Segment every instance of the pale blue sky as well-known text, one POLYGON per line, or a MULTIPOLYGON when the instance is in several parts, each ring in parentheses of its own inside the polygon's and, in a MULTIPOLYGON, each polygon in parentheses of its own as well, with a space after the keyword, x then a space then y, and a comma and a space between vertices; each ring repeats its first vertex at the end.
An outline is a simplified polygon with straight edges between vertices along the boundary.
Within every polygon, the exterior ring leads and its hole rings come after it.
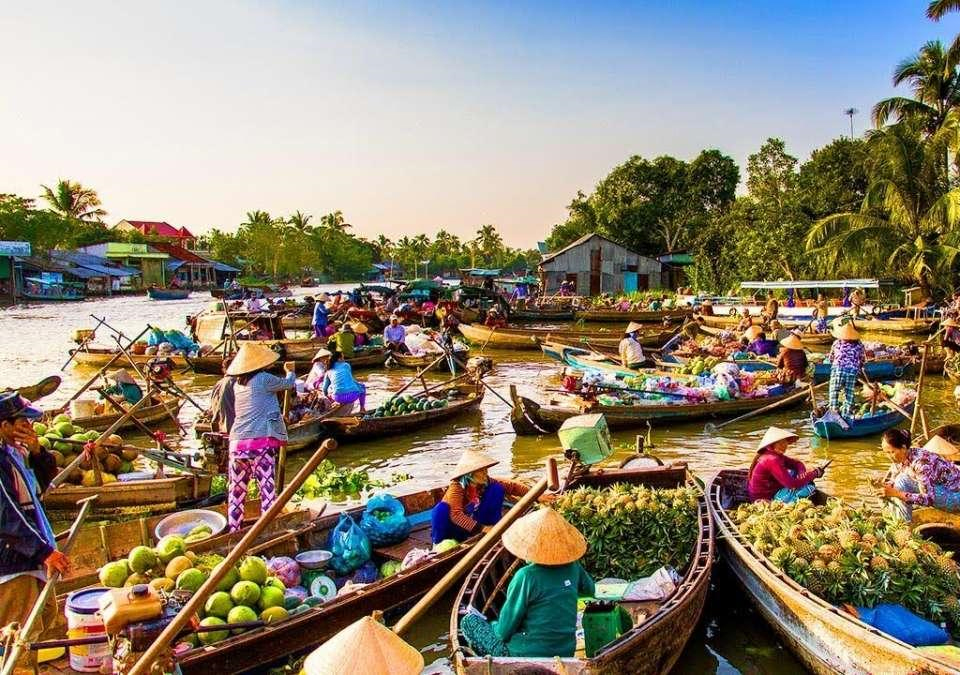
POLYGON ((465 236, 487 221, 498 225, 510 245, 529 247, 548 233, 578 188, 588 193, 599 178, 630 155, 691 157, 704 147, 718 147, 741 164, 769 136, 780 136, 800 158, 848 129, 842 109, 857 106, 856 130, 864 131, 873 102, 892 93, 889 77, 894 64, 937 36, 947 41, 960 29, 960 14, 935 25, 924 17, 925 2, 917 0, 738 2, 457 3, 342 2, 3 2, 0 41, 4 94, 0 102, 0 191, 37 196, 40 185, 66 176, 99 190, 112 223, 122 218, 161 219, 201 231, 213 226, 233 230, 249 209, 320 214, 339 207, 361 235, 433 233, 442 227, 465 236))

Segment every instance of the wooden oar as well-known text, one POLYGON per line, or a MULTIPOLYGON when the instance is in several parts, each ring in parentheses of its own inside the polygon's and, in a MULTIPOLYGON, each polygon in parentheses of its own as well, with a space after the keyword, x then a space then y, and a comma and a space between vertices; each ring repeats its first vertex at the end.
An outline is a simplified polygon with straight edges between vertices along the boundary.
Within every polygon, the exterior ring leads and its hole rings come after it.
POLYGON ((707 423, 704 428, 704 432, 711 434, 728 425, 737 422, 762 414, 788 403, 810 395, 816 390, 828 385, 830 382, 823 382, 808 390, 804 390, 797 392, 778 401, 733 419, 724 422, 720 424, 707 423))
MULTIPOLYGON (((1 675, 12 675, 25 644, 41 616, 51 594, 55 592, 55 586, 62 576, 59 570, 55 569, 47 580, 23 625, 18 630, 19 639, 15 641, 12 648, 4 653, 1 675)), ((80 510, 70 529, 67 538, 60 551, 65 554, 70 551, 94 501, 98 498, 98 495, 92 495, 76 503, 80 506, 80 510)))
POLYGON ((137 661, 129 671, 129 675, 146 675, 154 663, 204 604, 206 600, 220 582, 236 564, 265 528, 272 522, 303 483, 330 452, 338 446, 332 439, 326 439, 286 487, 267 511, 257 520, 217 567, 213 569, 207 579, 137 661))
POLYGON ((466 555, 409 610, 402 616, 392 629, 397 635, 403 635, 412 625, 419 618, 465 573, 471 569, 476 563, 500 538, 503 533, 513 522, 526 513, 527 509, 536 501, 549 486, 558 486, 559 482, 555 459, 551 458, 547 460, 547 475, 540 480, 475 544, 466 555))
MULTIPOLYGON (((101 376, 103 372, 119 359, 123 354, 119 351, 103 366, 76 392, 68 400, 58 411, 62 412, 66 410, 71 402, 75 400, 91 386, 101 376)), ((134 342, 144 335, 151 328, 147 327, 138 336, 134 338, 134 342)))
POLYGON ((446 354, 443 354, 428 365, 421 369, 400 389, 391 396, 398 396, 419 380, 421 379, 424 373, 425 373, 446 358, 446 354))
POLYGON ((97 324, 91 331, 79 344, 76 349, 72 350, 68 359, 59 370, 64 371, 69 364, 73 361, 78 351, 84 349, 95 337, 96 330, 104 323, 104 319, 99 319, 97 324))
POLYGON ((923 352, 920 365, 920 372, 918 378, 916 400, 914 406, 913 413, 910 417, 911 421, 910 431, 911 437, 914 435, 919 413, 921 408, 921 398, 922 390, 925 379, 926 363, 929 350, 930 342, 928 341, 923 344, 923 352))
POLYGON ((495 326, 491 328, 490 332, 487 337, 480 349, 479 353, 482 354, 485 348, 492 338, 498 327, 495 326))

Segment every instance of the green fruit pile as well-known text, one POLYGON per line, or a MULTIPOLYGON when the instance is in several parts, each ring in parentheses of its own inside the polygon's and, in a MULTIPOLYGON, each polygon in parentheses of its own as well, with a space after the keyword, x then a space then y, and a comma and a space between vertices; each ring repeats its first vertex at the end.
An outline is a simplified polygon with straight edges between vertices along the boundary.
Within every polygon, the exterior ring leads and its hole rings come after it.
POLYGON ((873 510, 853 507, 837 499, 819 507, 804 498, 790 505, 775 501, 741 505, 732 515, 740 533, 757 553, 765 556, 798 583, 830 603, 872 607, 879 603, 897 603, 936 623, 947 622, 955 636, 960 634, 960 580, 958 564, 936 544, 914 534, 902 519, 873 510))
POLYGON ((650 575, 665 564, 681 571, 688 565, 699 532, 698 493, 694 488, 659 489, 619 483, 607 488, 582 487, 561 495, 555 503, 555 508, 584 535, 588 543, 587 552, 582 562, 591 575, 598 579, 608 577, 635 580, 650 575))
MULTIPOLYGON (((71 464, 83 448, 83 444, 98 439, 101 434, 94 430, 86 431, 73 424, 69 416, 61 413, 48 422, 34 422, 33 428, 38 437, 38 442, 54 456, 57 465, 60 469, 71 464)), ((135 449, 123 447, 123 439, 118 435, 112 434, 105 441, 109 447, 99 446, 95 455, 100 463, 102 483, 117 482, 117 474, 128 473, 133 470, 133 462, 140 455, 135 449)), ((96 476, 91 461, 84 460, 67 478, 66 482, 92 488, 96 484, 96 476)))
POLYGON ((681 367, 674 371, 679 374, 685 374, 698 376, 705 372, 710 372, 714 366, 720 363, 722 359, 712 356, 707 357, 697 356, 681 367))
POLYGON ((386 417, 392 417, 446 407, 449 400, 426 397, 415 397, 407 394, 397 397, 392 397, 372 411, 368 412, 363 419, 386 417))

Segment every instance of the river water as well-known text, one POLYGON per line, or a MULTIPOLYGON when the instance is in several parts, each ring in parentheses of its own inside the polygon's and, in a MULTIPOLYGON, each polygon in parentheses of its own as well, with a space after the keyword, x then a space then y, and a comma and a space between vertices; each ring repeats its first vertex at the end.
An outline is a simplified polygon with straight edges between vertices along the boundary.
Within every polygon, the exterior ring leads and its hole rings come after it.
MULTIPOLYGON (((213 300, 206 292, 198 292, 184 301, 156 302, 139 295, 83 302, 15 307, 0 311, 0 387, 28 385, 54 373, 65 379, 60 389, 42 402, 46 408, 65 401, 96 372, 71 365, 61 372, 74 329, 94 327, 95 315, 132 338, 149 323, 155 327, 184 329, 185 316, 199 312, 213 300)), ((546 458, 559 455, 557 437, 519 437, 512 432, 508 406, 488 391, 479 412, 409 435, 344 446, 332 458, 339 466, 368 469, 373 477, 388 480, 395 471, 414 476, 403 488, 443 484, 464 449, 472 446, 501 460, 492 473, 531 478, 540 471, 546 458)), ((802 437, 790 453, 810 465, 834 460, 821 484, 828 492, 863 501, 877 501, 868 479, 882 474, 888 466, 875 438, 827 442, 814 438, 809 430, 807 409, 794 409, 727 426, 713 435, 706 432, 702 422, 652 429, 653 452, 665 461, 685 461, 705 480, 718 469, 744 467, 750 463, 755 445, 769 424, 795 429, 802 437)), ((803 671, 748 602, 741 590, 719 564, 714 574, 713 591, 704 616, 675 672, 720 673, 786 673, 803 671)), ((545 360, 539 352, 489 352, 496 366, 486 382, 506 397, 511 383, 522 393, 543 401, 559 386, 558 364, 545 360)), ((444 656, 449 607, 438 605, 410 637, 430 661, 444 656)), ((952 385, 942 377, 929 377, 922 397, 930 428, 957 418, 952 385)), ((368 388, 371 408, 408 380, 411 371, 357 371, 368 388)), ((203 406, 216 377, 187 375, 179 383, 203 406)), ((637 432, 614 433, 618 457, 628 456, 637 432)), ((188 426, 197 412, 187 403, 180 417, 188 426)), ((110 331, 99 328, 97 343, 112 344, 110 331)), ((299 291, 297 295, 335 290, 335 285, 299 291)))

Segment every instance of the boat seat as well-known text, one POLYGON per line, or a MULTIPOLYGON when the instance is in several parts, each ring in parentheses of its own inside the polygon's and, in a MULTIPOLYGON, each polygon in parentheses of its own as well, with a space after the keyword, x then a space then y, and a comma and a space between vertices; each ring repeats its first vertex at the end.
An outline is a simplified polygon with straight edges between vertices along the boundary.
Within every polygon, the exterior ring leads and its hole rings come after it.
POLYGON ((432 549, 431 532, 431 526, 429 521, 421 523, 416 524, 406 539, 392 546, 378 547, 373 549, 373 553, 389 560, 402 561, 408 552, 416 548, 432 549))

